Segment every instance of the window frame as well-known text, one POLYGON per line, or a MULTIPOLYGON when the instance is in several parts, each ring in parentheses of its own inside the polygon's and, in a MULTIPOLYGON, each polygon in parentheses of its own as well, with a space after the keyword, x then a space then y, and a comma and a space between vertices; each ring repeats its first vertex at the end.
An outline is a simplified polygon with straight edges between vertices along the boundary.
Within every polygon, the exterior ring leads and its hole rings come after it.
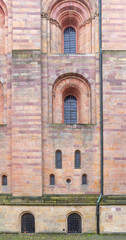
MULTIPOLYGON (((77 52, 77 41, 76 43, 77 39, 77 35, 76 28, 72 26, 67 26, 64 28, 63 35, 63 44, 64 50, 64 54, 76 54, 77 52), (69 28, 74 29, 75 35, 75 47, 74 45, 75 49, 75 52, 72 53, 68 52, 65 53, 65 44, 64 37, 65 33, 64 35, 66 29, 68 29, 69 28)), ((70 47, 70 41, 68 41, 69 45, 69 52, 71 48, 70 47)), ((69 32, 69 37, 70 35, 70 30, 69 32)))
POLYGON ((81 167, 81 151, 80 150, 76 150, 74 154, 74 165, 75 169, 80 169, 81 167), (79 155, 79 164, 76 164, 76 160, 77 162, 76 157, 76 153, 79 153, 80 157, 79 155), (79 167, 76 166, 79 165, 79 167))
POLYGON ((62 39, 61 43, 62 41, 61 46, 61 50, 62 54, 66 54, 64 55, 69 54, 77 54, 78 52, 78 28, 76 26, 69 24, 67 25, 66 25, 62 28, 61 32, 62 30, 62 39), (75 29, 76 35, 76 53, 64 53, 64 31, 67 27, 71 27, 75 29))
POLYGON ((74 125, 78 124, 78 99, 74 94, 70 93, 69 95, 68 94, 64 96, 63 100, 64 98, 63 103, 63 123, 69 125, 71 125, 76 124, 74 125), (66 97, 67 97, 70 96, 72 96, 76 98, 76 110, 77 108, 76 115, 76 123, 65 123, 65 114, 64 116, 65 108, 65 101, 66 97))
POLYGON ((50 186, 55 186, 55 175, 54 174, 50 174, 49 178, 50 184, 50 186), (52 178, 53 176, 53 184, 52 181, 51 176, 52 178))
POLYGON ((62 151, 59 149, 55 151, 55 168, 58 169, 62 169, 62 151), (57 159, 57 154, 60 153, 60 165, 59 163, 59 159, 57 159), (61 166, 58 166, 59 165, 61 166))
POLYGON ((82 185, 87 185, 87 179, 87 174, 83 174, 82 177, 82 181, 82 185), (84 179, 83 178, 86 177, 85 180, 86 178, 86 181, 83 181, 84 179))
POLYGON ((3 174, 5 175, 2 175, 2 186, 7 186, 8 185, 7 181, 8 183, 7 175, 3 174), (6 179, 7 180, 4 179, 5 177, 6 179))

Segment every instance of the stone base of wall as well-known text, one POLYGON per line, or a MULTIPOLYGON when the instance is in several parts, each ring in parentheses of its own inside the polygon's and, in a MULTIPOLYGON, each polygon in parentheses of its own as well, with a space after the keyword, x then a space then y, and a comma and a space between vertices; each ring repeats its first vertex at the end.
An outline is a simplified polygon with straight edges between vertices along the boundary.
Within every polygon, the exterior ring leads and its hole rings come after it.
POLYGON ((60 233, 67 232, 67 219, 70 213, 75 213, 73 212, 80 214, 82 221, 82 232, 86 233, 95 233, 96 231, 96 207, 94 206, 41 206, 2 206, 1 204, 0 209, 0 232, 21 232, 21 218, 22 214, 27 213, 31 213, 34 215, 35 221, 35 232, 38 233, 42 233, 40 232, 47 233, 60 233))
POLYGON ((116 205, 112 206, 101 206, 100 209, 100 233, 126 233, 126 205, 116 205))
MULTIPOLYGON (((87 195, 44 195, 41 197, 24 197, 26 196, 19 197, 15 197, 11 195, 0 195, 0 232, 6 232, 15 233, 13 232, 21 233, 21 218, 24 213, 30 213, 34 216, 35 222, 35 233, 67 233, 68 231, 67 220, 68 222, 68 216, 73 213, 78 213, 81 217, 81 227, 82 233, 96 233, 97 231, 96 203, 98 199, 98 195, 87 195)), ((100 214, 99 218, 100 220, 99 225, 101 234, 116 233, 126 233, 126 195, 107 195, 102 198, 100 205, 100 214)))

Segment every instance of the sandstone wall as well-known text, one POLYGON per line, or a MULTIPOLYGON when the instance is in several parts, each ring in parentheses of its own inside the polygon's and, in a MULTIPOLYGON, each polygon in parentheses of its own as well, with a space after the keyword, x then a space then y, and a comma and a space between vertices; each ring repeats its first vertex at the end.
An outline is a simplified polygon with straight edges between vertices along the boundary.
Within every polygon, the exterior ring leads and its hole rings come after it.
POLYGON ((82 221, 82 232, 96 232, 96 221, 95 210, 96 210, 95 206, 88 206, 90 207, 85 206, 81 207, 81 206, 77 207, 63 206, 52 207, 30 206, 32 207, 24 206, 0 206, 0 232, 21 232, 21 217, 23 213, 28 212, 32 213, 34 215, 35 219, 35 231, 36 233, 43 232, 56 232, 62 233, 67 232, 67 218, 69 214, 74 212, 79 213, 80 213, 82 221))

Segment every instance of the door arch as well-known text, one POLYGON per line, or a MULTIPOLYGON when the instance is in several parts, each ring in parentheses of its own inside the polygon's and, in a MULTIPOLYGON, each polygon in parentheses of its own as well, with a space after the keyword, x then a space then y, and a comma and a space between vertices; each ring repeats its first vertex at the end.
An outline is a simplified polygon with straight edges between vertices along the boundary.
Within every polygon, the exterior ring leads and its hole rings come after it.
POLYGON ((69 233, 81 233, 82 231, 82 225, 81 227, 82 223, 81 216, 80 215, 76 213, 73 213, 69 215, 67 220, 68 232, 69 233))
POLYGON ((30 213, 26 213, 22 215, 21 220, 21 232, 24 233, 35 233, 35 221, 34 216, 30 213))

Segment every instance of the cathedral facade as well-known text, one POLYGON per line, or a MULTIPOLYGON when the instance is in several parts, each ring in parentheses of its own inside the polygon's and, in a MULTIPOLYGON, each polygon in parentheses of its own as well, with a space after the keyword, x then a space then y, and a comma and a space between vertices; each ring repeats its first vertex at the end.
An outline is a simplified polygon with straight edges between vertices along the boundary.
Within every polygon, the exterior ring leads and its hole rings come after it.
POLYGON ((125 0, 118 1, 114 0, 35 0, 0 0, 0 163, 0 232, 42 232, 77 233, 81 232, 114 233, 126 231, 126 108, 126 15, 126 4, 125 0))

